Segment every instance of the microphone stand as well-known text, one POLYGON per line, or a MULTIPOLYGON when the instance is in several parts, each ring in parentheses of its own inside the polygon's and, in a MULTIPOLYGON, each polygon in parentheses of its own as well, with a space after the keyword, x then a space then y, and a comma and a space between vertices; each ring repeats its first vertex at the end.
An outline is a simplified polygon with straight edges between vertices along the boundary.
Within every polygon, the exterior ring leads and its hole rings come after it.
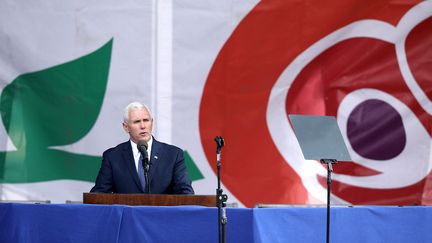
POLYGON ((144 140, 140 140, 137 144, 137 148, 141 155, 140 158, 144 172, 145 188, 143 188, 145 193, 150 194, 149 169, 150 165, 149 156, 147 151, 148 147, 148 143, 144 140))
POLYGON ((218 136, 214 139, 217 145, 216 153, 217 157, 217 183, 216 196, 216 200, 218 211, 218 237, 219 243, 225 243, 226 241, 226 228, 227 218, 225 209, 228 196, 225 194, 223 194, 223 190, 221 188, 220 170, 221 164, 220 160, 221 154, 221 150, 224 145, 224 139, 220 136, 218 136))
POLYGON ((146 183, 146 187, 145 189, 147 194, 150 194, 149 173, 149 168, 150 166, 148 158, 147 159, 143 159, 144 174, 146 183))

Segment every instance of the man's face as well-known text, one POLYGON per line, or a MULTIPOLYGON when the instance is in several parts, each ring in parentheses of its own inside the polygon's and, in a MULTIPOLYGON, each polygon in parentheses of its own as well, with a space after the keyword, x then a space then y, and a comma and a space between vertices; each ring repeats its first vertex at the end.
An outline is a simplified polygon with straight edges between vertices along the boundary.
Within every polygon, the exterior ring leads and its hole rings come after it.
POLYGON ((136 143, 140 140, 144 140, 147 142, 150 140, 151 136, 153 123, 153 119, 150 115, 147 109, 131 109, 129 112, 128 121, 123 123, 123 127, 127 133, 129 133, 131 140, 136 143))

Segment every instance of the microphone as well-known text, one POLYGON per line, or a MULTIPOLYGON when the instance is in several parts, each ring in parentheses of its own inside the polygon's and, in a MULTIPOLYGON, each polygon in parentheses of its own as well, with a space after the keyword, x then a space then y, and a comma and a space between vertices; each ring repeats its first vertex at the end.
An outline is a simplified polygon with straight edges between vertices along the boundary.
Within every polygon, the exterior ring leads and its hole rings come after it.
POLYGON ((143 158, 143 166, 145 171, 148 171, 149 169, 149 160, 147 151, 148 145, 146 141, 144 140, 139 140, 137 144, 137 148, 141 154, 143 158))
POLYGON ((224 139, 220 136, 216 136, 214 139, 215 143, 216 141, 217 149, 217 153, 219 154, 222 148, 225 144, 224 139))

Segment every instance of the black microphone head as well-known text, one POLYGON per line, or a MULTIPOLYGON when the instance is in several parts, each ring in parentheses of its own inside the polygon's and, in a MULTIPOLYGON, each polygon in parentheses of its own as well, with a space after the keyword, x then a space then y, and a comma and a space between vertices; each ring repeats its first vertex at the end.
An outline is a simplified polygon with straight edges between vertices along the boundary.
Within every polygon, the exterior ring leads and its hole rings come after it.
POLYGON ((225 143, 223 138, 220 136, 216 136, 214 140, 216 143, 218 148, 219 146, 220 148, 224 146, 225 143))
POLYGON ((139 151, 143 157, 144 159, 148 158, 147 151, 148 145, 146 141, 144 140, 139 140, 137 144, 137 147, 139 151))
POLYGON ((225 143, 223 138, 220 136, 216 136, 215 139, 214 139, 217 145, 216 152, 218 155, 221 151, 221 150, 225 143))

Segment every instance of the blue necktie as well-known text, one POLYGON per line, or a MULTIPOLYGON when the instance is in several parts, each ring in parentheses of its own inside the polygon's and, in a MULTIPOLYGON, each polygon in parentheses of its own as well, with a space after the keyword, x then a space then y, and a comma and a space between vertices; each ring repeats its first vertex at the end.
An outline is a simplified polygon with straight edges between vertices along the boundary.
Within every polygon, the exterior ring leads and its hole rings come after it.
POLYGON ((141 154, 139 158, 138 169, 138 175, 142 186, 144 191, 145 191, 145 187, 146 183, 144 174, 143 163, 143 158, 141 154))

